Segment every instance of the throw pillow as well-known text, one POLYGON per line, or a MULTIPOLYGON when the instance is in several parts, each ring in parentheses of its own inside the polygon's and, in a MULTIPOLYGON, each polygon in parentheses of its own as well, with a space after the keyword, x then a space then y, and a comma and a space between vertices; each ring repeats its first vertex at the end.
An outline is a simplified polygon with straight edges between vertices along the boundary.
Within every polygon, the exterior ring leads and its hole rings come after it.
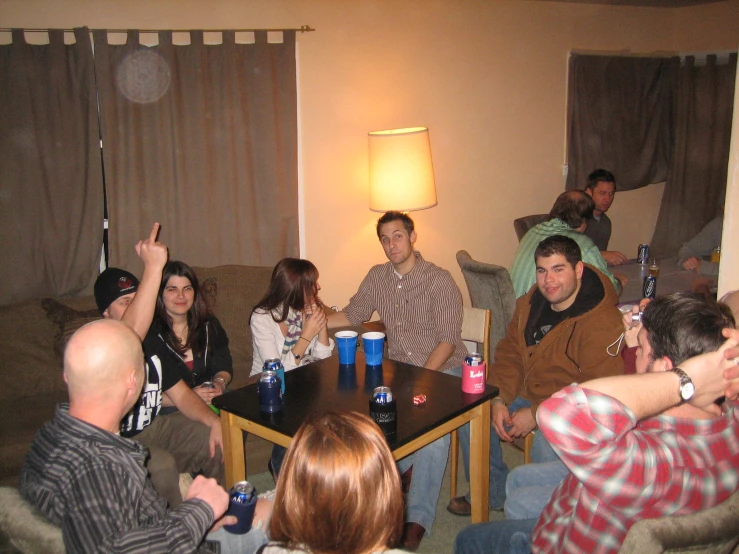
POLYGON ((208 308, 211 313, 215 313, 218 290, 217 277, 209 277, 200 283, 200 289, 208 308))
POLYGON ((96 309, 82 311, 71 308, 59 302, 52 298, 45 298, 40 302, 47 314, 47 317, 58 326, 53 342, 55 356, 60 366, 63 366, 63 359, 64 351, 67 342, 74 332, 87 323, 100 319, 102 317, 96 309))

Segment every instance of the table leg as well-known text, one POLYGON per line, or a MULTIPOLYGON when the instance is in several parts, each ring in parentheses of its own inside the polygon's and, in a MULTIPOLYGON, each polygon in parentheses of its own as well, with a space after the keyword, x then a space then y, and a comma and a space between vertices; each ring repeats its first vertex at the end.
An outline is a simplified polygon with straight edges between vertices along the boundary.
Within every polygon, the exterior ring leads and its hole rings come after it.
POLYGON ((470 479, 471 501, 471 519, 472 523, 484 522, 489 520, 489 468, 491 411, 490 401, 486 401, 477 408, 478 415, 470 421, 470 479))
POLYGON ((229 489, 237 482, 246 479, 246 470, 243 435, 242 430, 237 426, 233 420, 236 416, 222 409, 220 415, 224 448, 223 457, 225 465, 225 472, 226 488, 229 489))

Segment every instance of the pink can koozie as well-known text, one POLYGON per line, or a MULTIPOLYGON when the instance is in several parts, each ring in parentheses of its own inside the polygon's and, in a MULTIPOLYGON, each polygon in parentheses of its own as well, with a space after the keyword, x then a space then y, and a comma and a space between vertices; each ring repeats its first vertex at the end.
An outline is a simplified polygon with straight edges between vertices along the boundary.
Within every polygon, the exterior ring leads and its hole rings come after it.
POLYGON ((486 364, 480 354, 475 353, 466 357, 462 366, 462 391, 471 394, 479 394, 485 391, 486 377, 486 364))

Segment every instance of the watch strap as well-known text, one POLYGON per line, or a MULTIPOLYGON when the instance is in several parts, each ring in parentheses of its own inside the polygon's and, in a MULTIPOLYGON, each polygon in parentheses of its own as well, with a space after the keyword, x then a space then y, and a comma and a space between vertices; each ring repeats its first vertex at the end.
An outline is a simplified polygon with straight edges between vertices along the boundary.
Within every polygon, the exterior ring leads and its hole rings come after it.
POLYGON ((695 390, 692 380, 685 371, 678 367, 676 367, 671 370, 679 376, 680 382, 678 391, 678 395, 680 400, 679 405, 683 404, 692 398, 694 394, 695 390), (692 387, 692 391, 687 398, 685 398, 683 392, 686 386, 690 385, 692 387))

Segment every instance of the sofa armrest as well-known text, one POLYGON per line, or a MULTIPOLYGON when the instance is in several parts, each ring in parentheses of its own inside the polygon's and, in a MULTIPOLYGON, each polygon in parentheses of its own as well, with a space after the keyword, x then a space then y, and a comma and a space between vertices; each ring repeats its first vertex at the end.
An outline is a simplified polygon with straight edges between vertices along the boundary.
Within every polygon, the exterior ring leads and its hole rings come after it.
POLYGON ((65 554, 65 549, 60 528, 50 523, 42 514, 23 499, 17 489, 9 487, 0 487, 0 531, 6 534, 14 547, 25 553, 52 554, 65 554))
POLYGON ((689 515, 665 517, 641 520, 634 524, 629 531, 619 551, 620 554, 635 554, 649 552, 659 552, 680 553, 684 552, 713 554, 733 552, 739 541, 739 492, 735 492, 730 498, 720 505, 689 515))

